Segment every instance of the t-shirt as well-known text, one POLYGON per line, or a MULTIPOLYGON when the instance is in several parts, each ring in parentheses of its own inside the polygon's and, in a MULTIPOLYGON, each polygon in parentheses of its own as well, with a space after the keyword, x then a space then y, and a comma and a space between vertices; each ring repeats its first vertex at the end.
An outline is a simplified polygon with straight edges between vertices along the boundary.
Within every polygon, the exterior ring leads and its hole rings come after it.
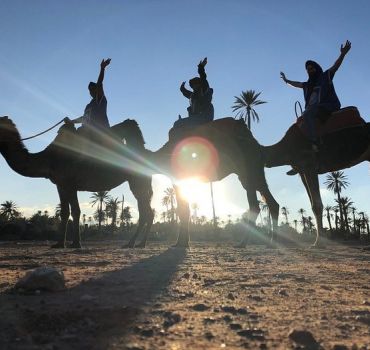
POLYGON ((107 115, 107 100, 104 94, 99 101, 94 97, 85 108, 83 122, 83 126, 92 126, 100 128, 110 128, 109 123, 107 115))

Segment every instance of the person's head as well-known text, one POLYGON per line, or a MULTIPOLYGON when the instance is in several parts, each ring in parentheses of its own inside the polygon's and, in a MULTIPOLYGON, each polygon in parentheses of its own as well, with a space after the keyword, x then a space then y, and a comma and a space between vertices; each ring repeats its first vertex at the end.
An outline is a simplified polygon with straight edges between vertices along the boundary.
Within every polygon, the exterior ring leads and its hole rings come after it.
POLYGON ((89 91, 92 98, 94 98, 96 95, 97 88, 97 84, 94 82, 90 82, 88 86, 89 91))
POLYGON ((199 77, 195 77, 190 80, 189 79, 189 84, 191 88, 195 91, 196 91, 200 90, 201 86, 201 79, 199 77))
POLYGON ((320 65, 314 61, 311 60, 307 60, 309 61, 306 61, 305 66, 309 79, 313 79, 317 77, 321 74, 323 73, 323 71, 320 65))

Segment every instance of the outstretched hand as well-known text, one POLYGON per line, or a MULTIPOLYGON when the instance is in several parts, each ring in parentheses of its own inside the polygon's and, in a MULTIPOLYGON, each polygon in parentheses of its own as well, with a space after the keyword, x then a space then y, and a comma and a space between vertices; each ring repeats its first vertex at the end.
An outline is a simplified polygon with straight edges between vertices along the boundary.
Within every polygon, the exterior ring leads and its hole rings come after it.
POLYGON ((183 89, 185 87, 185 83, 187 82, 183 81, 181 84, 180 89, 183 89))
POLYGON ((103 69, 105 68, 110 64, 111 60, 109 57, 108 59, 104 60, 104 59, 102 60, 100 65, 102 69, 103 67, 103 69))
POLYGON ((347 40, 345 44, 343 46, 342 44, 340 50, 343 55, 346 55, 349 51, 351 48, 351 42, 347 40))
POLYGON ((207 57, 204 58, 204 59, 200 61, 199 65, 203 67, 205 67, 207 63, 207 57))
POLYGON ((280 72, 280 76, 283 81, 286 82, 287 80, 285 74, 282 72, 280 72))

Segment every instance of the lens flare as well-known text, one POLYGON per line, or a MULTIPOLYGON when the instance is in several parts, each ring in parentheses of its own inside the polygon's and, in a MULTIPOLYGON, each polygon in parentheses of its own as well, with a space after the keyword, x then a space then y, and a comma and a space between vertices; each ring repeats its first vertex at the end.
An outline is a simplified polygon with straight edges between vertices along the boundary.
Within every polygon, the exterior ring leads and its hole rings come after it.
POLYGON ((188 137, 179 142, 174 149, 172 153, 171 160, 172 169, 178 179, 190 177, 197 177, 203 180, 212 179, 216 174, 219 163, 219 158, 217 150, 211 142, 204 138, 200 137, 188 137))

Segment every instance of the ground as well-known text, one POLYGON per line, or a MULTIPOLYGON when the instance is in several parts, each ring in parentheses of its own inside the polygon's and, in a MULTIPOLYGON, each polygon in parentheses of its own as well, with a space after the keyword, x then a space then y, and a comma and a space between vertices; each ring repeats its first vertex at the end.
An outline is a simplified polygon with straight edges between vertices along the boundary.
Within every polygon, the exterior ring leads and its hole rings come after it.
POLYGON ((121 249, 122 242, 86 242, 83 250, 51 250, 46 243, 0 243, 0 349, 188 349, 347 349, 370 349, 370 251, 362 246, 331 244, 323 249, 312 250, 305 247, 282 247, 275 249, 256 244, 243 249, 233 248, 230 244, 192 243, 190 249, 171 248, 169 244, 150 244, 144 249, 121 249), (54 293, 42 291, 27 293, 13 289, 16 282, 28 270, 44 265, 59 268, 64 272, 67 286, 66 290, 54 293), (299 346, 290 339, 289 334, 293 329, 309 331, 318 343, 299 346))

